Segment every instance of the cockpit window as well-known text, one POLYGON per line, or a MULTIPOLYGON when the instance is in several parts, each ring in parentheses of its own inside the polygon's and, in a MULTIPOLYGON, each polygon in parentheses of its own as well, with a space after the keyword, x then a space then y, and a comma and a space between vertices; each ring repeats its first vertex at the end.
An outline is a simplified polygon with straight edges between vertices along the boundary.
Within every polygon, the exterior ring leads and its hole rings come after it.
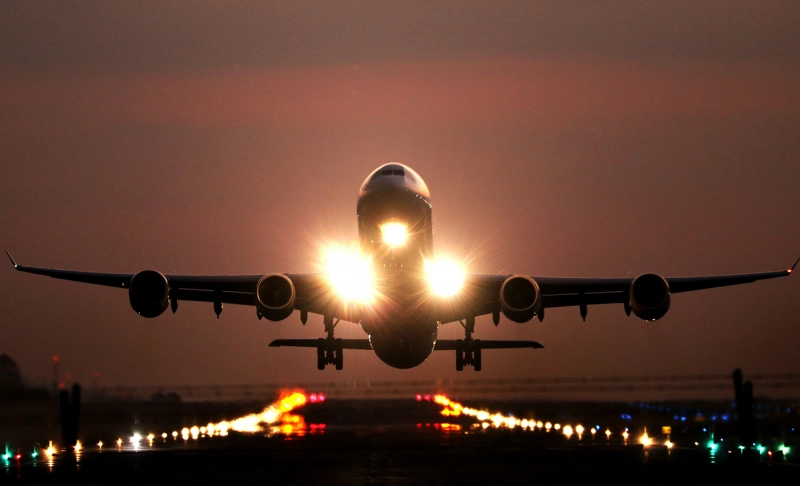
POLYGON ((405 174, 404 169, 396 169, 388 168, 380 171, 379 175, 393 175, 404 176, 405 174))

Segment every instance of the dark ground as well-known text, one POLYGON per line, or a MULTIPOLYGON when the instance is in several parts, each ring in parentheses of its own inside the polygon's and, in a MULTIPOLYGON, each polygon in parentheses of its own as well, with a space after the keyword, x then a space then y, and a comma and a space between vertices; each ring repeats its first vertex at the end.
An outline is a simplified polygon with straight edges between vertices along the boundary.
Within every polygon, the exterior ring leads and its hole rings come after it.
MULTIPOLYGON (((302 435, 266 434, 234 434, 188 441, 157 438, 152 447, 145 442, 137 451, 127 445, 117 450, 112 434, 101 452, 93 445, 97 438, 86 435, 103 430, 132 430, 169 431, 196 423, 233 417, 243 412, 259 410, 264 404, 185 404, 113 403, 86 405, 83 420, 91 423, 81 434, 87 446, 77 461, 73 454, 60 453, 50 464, 43 455, 32 459, 27 449, 20 460, 0 460, 0 482, 14 484, 93 483, 152 484, 175 483, 412 484, 645 483, 720 484, 800 484, 800 437, 792 430, 798 411, 777 406, 761 413, 762 441, 773 451, 779 442, 793 447, 786 458, 778 451, 747 457, 735 447, 735 427, 731 421, 709 420, 725 413, 730 403, 659 404, 525 403, 484 403, 490 410, 569 423, 590 427, 595 423, 616 432, 609 441, 601 432, 594 439, 586 432, 580 441, 554 432, 472 428, 472 420, 442 417, 435 404, 411 400, 331 400, 299 409, 307 425, 302 435), (659 444, 665 441, 660 425, 672 425, 673 450, 660 445, 643 448, 637 440, 645 425, 659 444), (714 455, 704 446, 712 430, 720 447, 714 455), (632 434, 626 443, 618 433, 628 426, 632 434), (442 423, 461 425, 461 430, 444 429, 442 423), (321 434, 319 424, 327 425, 321 434)), ((10 448, 19 447, 26 439, 17 439, 10 448)))

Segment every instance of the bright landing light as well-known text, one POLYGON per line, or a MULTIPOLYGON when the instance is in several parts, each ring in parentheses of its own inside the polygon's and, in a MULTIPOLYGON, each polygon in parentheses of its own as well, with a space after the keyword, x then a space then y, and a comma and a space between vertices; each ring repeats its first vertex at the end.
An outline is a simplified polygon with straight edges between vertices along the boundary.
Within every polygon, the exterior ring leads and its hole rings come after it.
POLYGON ((430 262, 426 261, 425 265, 431 290, 433 294, 442 297, 451 297, 457 294, 461 290, 464 280, 464 272, 456 263, 446 260, 438 260, 430 262))
POLYGON ((336 248, 328 248, 325 255, 327 276, 333 287, 345 301, 357 301, 368 302, 373 298, 373 283, 370 260, 362 258, 357 249, 348 251, 336 248))
POLYGON ((405 224, 397 222, 389 222, 384 224, 380 227, 382 234, 383 241, 391 247, 397 247, 405 245, 408 238, 408 229, 405 224))

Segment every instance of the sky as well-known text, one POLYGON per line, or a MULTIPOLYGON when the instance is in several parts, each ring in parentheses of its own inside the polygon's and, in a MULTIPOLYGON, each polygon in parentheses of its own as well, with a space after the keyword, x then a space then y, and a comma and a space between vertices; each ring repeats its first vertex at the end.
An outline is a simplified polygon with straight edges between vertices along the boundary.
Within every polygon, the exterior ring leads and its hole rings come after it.
MULTIPOLYGON (((650 271, 670 277, 786 270, 800 254, 800 2, 756 1, 500 2, 363 2, 3 1, 0 13, 0 245, 24 265, 131 274, 143 269, 186 274, 247 274, 316 271, 320 248, 326 242, 350 243, 357 239, 355 203, 362 180, 377 166, 394 161, 410 165, 424 178, 432 194, 436 251, 469 261, 469 272, 588 277, 631 277, 650 271)), ((436 353, 414 370, 393 370, 368 351, 347 352, 344 371, 316 370, 315 351, 266 347, 273 339, 323 336, 321 317, 313 315, 303 327, 297 313, 278 323, 257 320, 253 307, 227 306, 218 321, 210 304, 182 302, 177 313, 144 320, 131 311, 125 291, 15 273, 10 263, 0 268, 0 351, 16 360, 29 383, 50 383, 52 355, 60 356, 60 372, 79 382, 110 386, 475 378, 510 378, 713 373, 800 372, 800 279, 794 277, 674 296, 669 314, 654 324, 625 316, 621 305, 591 306, 585 324, 576 308, 549 309, 544 322, 491 324, 491 317, 478 318, 475 338, 538 340, 546 349, 485 352, 482 372, 455 372, 452 353, 436 353)), ((364 337, 359 326, 341 324, 337 337, 364 337)), ((440 328, 440 338, 462 338, 457 324, 440 328)))

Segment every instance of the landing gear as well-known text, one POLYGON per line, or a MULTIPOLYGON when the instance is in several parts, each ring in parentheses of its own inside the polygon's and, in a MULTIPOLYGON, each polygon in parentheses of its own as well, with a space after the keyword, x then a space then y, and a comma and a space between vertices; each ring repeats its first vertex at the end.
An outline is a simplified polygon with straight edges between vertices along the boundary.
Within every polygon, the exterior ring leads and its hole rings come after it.
POLYGON ((334 329, 338 323, 338 319, 335 323, 332 317, 324 316, 325 329, 327 333, 327 338, 319 338, 317 344, 317 364, 318 370, 324 370, 327 365, 331 364, 335 365, 336 370, 343 370, 343 346, 341 338, 334 338, 334 329))
POLYGON ((466 319, 466 323, 460 322, 465 331, 465 339, 456 341, 456 371, 462 371, 465 365, 472 366, 475 371, 481 371, 482 367, 481 350, 481 344, 479 339, 472 339, 472 333, 474 332, 475 318, 471 317, 466 319))

